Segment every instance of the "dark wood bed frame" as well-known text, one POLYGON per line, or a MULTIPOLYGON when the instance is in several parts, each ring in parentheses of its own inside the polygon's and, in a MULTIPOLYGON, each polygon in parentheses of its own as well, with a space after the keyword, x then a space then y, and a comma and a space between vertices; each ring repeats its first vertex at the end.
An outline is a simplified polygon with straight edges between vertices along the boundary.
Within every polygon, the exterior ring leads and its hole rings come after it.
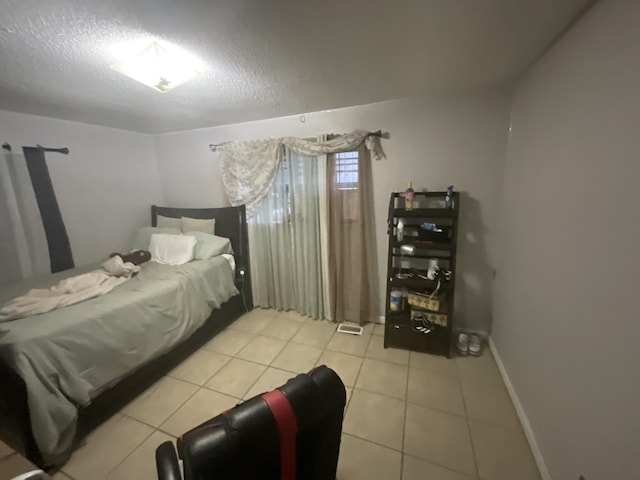
MULTIPOLYGON (((242 294, 233 297, 218 310, 214 310, 204 325, 188 339, 169 352, 141 367, 108 390, 95 397, 91 404, 79 409, 78 425, 75 443, 76 449, 88 433, 126 406, 129 402, 156 382, 167 372, 189 356, 230 323, 246 311, 253 309, 246 216, 244 206, 217 208, 183 208, 161 207, 153 205, 151 209, 151 226, 157 226, 157 215, 178 218, 182 216, 201 219, 216 218, 216 235, 231 239, 236 265, 236 285, 242 294)), ((45 467, 34 439, 32 432, 25 383, 8 365, 0 360, 0 438, 13 448, 41 467, 45 467)))

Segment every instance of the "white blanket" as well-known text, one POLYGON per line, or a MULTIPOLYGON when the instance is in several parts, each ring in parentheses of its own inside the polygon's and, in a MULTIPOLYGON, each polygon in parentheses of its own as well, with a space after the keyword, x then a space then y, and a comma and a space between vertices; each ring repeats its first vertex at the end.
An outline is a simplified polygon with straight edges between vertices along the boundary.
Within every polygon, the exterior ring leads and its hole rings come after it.
POLYGON ((123 262, 122 258, 116 255, 103 262, 102 269, 97 270, 65 279, 61 281, 56 285, 47 289, 31 289, 25 294, 10 301, 0 309, 0 322, 5 322, 43 313, 74 304, 108 293, 114 288, 128 280, 133 274, 139 271, 140 267, 128 262, 123 262))

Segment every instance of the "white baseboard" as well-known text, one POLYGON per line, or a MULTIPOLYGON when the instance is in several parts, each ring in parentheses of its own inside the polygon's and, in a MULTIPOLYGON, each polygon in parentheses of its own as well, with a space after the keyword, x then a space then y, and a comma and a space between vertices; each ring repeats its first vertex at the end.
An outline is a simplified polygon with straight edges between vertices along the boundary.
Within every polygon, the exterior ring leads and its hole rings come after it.
POLYGON ((507 373, 503 363, 494 343, 490 337, 488 339, 489 346, 501 375, 509 394, 523 428, 526 437, 530 446, 535 461, 539 469, 542 480, 552 480, 551 476, 539 447, 533 431, 530 424, 527 416, 507 373))
POLYGON ((385 324, 385 316, 379 316, 376 323, 375 321, 374 323, 381 324, 385 324))

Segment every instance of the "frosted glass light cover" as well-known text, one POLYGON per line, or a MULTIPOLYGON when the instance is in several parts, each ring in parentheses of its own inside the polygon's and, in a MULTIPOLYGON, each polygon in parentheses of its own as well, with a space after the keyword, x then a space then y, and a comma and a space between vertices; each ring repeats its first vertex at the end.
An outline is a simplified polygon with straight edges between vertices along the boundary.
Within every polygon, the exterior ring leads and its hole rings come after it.
POLYGON ((178 48, 154 40, 136 54, 126 56, 120 63, 113 65, 112 69, 143 84, 148 86, 161 93, 165 93, 179 85, 190 80, 200 73, 202 69, 200 62, 188 53, 178 48))

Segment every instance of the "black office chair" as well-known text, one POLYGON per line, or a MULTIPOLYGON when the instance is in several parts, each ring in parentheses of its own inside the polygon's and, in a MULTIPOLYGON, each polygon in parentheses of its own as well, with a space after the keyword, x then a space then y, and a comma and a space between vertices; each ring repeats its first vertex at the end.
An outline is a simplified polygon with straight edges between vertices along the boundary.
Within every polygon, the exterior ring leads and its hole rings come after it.
POLYGON ((172 442, 164 442, 156 449, 156 461, 159 480, 233 480, 335 480, 336 475, 346 395, 344 384, 336 373, 326 366, 321 366, 306 374, 299 375, 272 392, 257 396, 210 420, 184 434, 177 442, 177 453, 172 442), (182 472, 177 458, 182 459, 182 472))

